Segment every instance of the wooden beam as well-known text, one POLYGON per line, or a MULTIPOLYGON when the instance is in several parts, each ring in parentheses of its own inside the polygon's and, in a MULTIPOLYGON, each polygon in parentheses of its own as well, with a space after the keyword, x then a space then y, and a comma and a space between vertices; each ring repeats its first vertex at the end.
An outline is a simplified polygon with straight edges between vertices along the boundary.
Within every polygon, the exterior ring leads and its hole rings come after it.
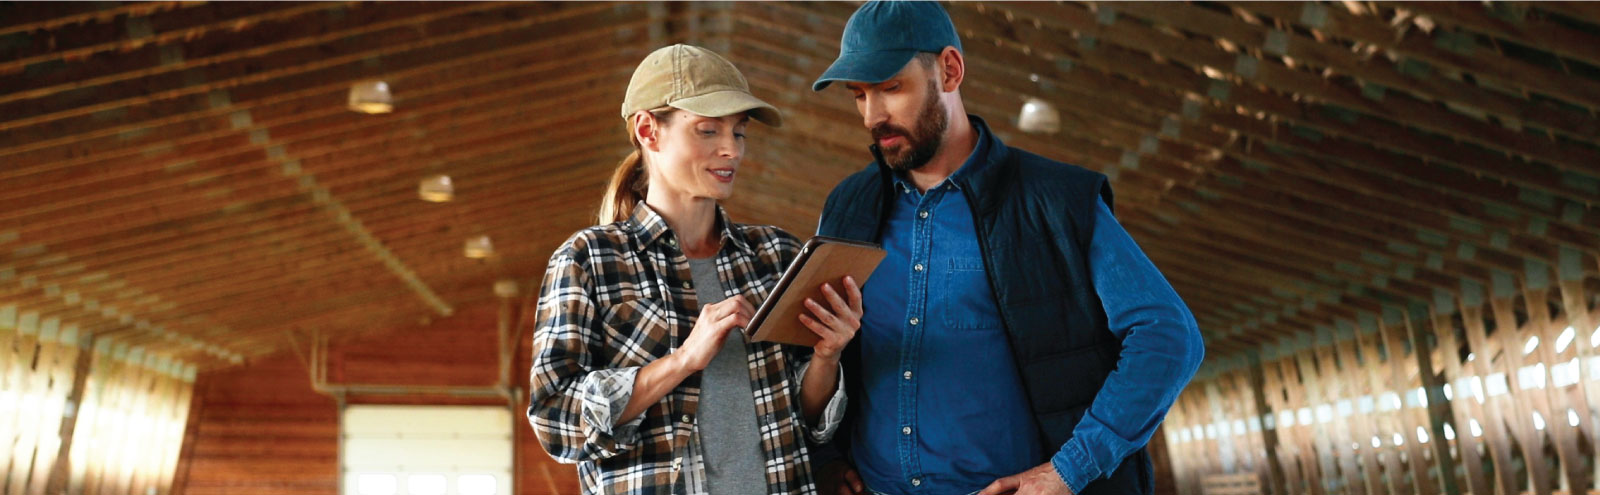
MULTIPOLYGON (((1513 17, 1504 16, 1492 11, 1489 6, 1463 3, 1402 1, 1398 2, 1384 2, 1380 4, 1393 8, 1401 8, 1425 15, 1434 20, 1453 25, 1594 65, 1600 66, 1600 54, 1584 47, 1600 46, 1600 37, 1593 33, 1572 29, 1561 23, 1524 13, 1513 17)), ((1534 8, 1543 8, 1543 5, 1529 5, 1534 8)))
POLYGON ((1561 72, 1496 53, 1489 47, 1472 42, 1449 49, 1442 48, 1444 34, 1422 35, 1415 30, 1398 32, 1387 20, 1370 15, 1358 15, 1345 9, 1333 8, 1313 8, 1321 16, 1308 16, 1318 20, 1306 26, 1303 4, 1280 2, 1242 3, 1228 3, 1235 7, 1295 23, 1321 32, 1363 42, 1393 50, 1405 56, 1448 69, 1472 74, 1477 78, 1494 80, 1503 85, 1515 86, 1581 105, 1592 111, 1600 106, 1600 85, 1561 72))

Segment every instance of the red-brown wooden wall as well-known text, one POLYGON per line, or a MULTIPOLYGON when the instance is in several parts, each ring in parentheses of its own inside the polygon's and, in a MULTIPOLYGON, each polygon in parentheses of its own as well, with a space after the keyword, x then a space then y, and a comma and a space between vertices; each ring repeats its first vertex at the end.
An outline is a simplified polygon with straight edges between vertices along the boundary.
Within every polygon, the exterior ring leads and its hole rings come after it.
MULTIPOLYGON (((243 366, 201 374, 197 382, 189 427, 174 492, 189 495, 237 494, 268 495, 336 494, 338 490, 338 413, 336 399, 313 391, 307 366, 295 353, 287 353, 243 366)), ((496 312, 492 310, 461 314, 427 325, 330 345, 327 376, 330 382, 471 386, 493 385, 496 378, 496 312)), ((543 451, 524 421, 515 427, 518 460, 517 493, 523 495, 578 493, 575 468, 554 462, 543 451)), ((481 401, 420 397, 352 397, 350 403, 433 404, 503 404, 500 400, 481 401)), ((512 370, 512 385, 526 386, 528 340, 525 334, 512 370)), ((301 347, 309 346, 309 339, 302 339, 301 347)))

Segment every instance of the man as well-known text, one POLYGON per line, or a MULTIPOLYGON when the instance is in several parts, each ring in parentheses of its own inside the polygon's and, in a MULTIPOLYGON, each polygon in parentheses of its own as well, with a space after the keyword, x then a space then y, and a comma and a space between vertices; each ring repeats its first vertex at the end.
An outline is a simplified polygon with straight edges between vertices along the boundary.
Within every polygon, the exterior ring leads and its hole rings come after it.
POLYGON ((813 86, 818 92, 836 81, 849 89, 872 137, 874 163, 840 183, 827 198, 818 234, 879 242, 890 252, 865 287, 861 332, 844 354, 850 402, 842 450, 852 464, 830 463, 821 476, 843 484, 838 493, 929 494, 1147 494, 1152 491, 1151 468, 1144 446, 1202 360, 1202 342, 1192 313, 1111 214, 1112 193, 1105 175, 1005 146, 981 118, 966 114, 959 89, 966 73, 961 45, 949 16, 936 3, 870 2, 848 20, 838 58, 813 86))

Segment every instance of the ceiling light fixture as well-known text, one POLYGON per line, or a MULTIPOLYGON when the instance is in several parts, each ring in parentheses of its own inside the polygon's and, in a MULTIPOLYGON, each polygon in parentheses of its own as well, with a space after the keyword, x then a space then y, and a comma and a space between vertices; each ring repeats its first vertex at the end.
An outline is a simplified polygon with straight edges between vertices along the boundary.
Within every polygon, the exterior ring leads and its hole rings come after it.
POLYGON ((1031 97, 1024 103, 1019 113, 1017 125, 1019 129, 1027 133, 1040 134, 1052 134, 1058 132, 1061 126, 1061 114, 1051 103, 1036 97, 1031 97))
POLYGON ((434 175, 425 178, 420 182, 418 190, 419 197, 424 201, 435 202, 447 202, 453 200, 453 184, 451 178, 446 175, 434 175))
POLYGON ((393 112, 393 100, 389 85, 385 81, 358 81, 353 84, 349 92, 348 105, 351 110, 361 113, 372 114, 379 114, 393 112))
POLYGON ((487 258, 493 254, 493 247, 490 238, 486 235, 481 235, 466 239, 464 246, 464 255, 469 258, 478 259, 487 258))

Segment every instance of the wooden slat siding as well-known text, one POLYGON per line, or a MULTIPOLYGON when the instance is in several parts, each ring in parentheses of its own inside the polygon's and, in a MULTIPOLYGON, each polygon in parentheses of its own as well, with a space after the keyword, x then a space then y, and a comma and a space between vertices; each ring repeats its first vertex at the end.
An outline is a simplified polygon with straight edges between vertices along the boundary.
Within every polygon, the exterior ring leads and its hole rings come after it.
POLYGON ((1322 493, 1320 465, 1315 461, 1315 453, 1310 444, 1309 426, 1298 423, 1298 411, 1307 406, 1300 391, 1301 380, 1294 356, 1290 355, 1276 362, 1275 367, 1279 375, 1276 394, 1282 396, 1281 405, 1274 409, 1290 412, 1294 420, 1287 425, 1279 422, 1280 431, 1287 430, 1290 444, 1289 454, 1294 467, 1290 483, 1290 492, 1317 494, 1322 493))
MULTIPOLYGON (((1443 382, 1450 385, 1453 390, 1451 402, 1447 405, 1451 411, 1450 422, 1455 432, 1454 445, 1461 465, 1465 467, 1464 471, 1465 485, 1468 493, 1481 494, 1493 493, 1484 472, 1476 467, 1484 464, 1479 451, 1482 439, 1471 434, 1470 419, 1483 416, 1476 400, 1467 397, 1468 390, 1461 390, 1459 378, 1466 376, 1462 367, 1462 358, 1457 351, 1464 346, 1458 341, 1452 316, 1436 310, 1431 317, 1430 329, 1439 342, 1437 359, 1441 362, 1443 370, 1443 382)), ((1441 435, 1436 441, 1446 441, 1441 435)))
POLYGON ((1596 354, 1595 348, 1590 344, 1593 333, 1600 328, 1600 319, 1595 318, 1594 310, 1590 307, 1588 291, 1584 288, 1583 279, 1563 279, 1559 286, 1562 307, 1568 323, 1577 332, 1573 345, 1577 347, 1578 370, 1580 382, 1573 392, 1580 397, 1573 402, 1579 404, 1580 432, 1591 446, 1600 444, 1600 426, 1595 423, 1600 420, 1595 413, 1600 413, 1600 381, 1587 379, 1593 371, 1590 359, 1596 354))
MULTIPOLYGON (((1548 402, 1541 394, 1527 394, 1517 400, 1508 401, 1515 407, 1508 409, 1511 413, 1507 419, 1518 439, 1521 453, 1531 475, 1532 489, 1538 495, 1547 495, 1555 489, 1554 480, 1548 476, 1548 461, 1554 460, 1547 457, 1546 449, 1549 444, 1546 435, 1535 429, 1532 423, 1532 414, 1537 411, 1546 418, 1547 428, 1549 423, 1548 402)), ((1514 391, 1520 391, 1518 371, 1524 364, 1523 349, 1529 337, 1517 323, 1515 297, 1502 297, 1491 299, 1491 307, 1501 346, 1501 359, 1505 360, 1505 370, 1508 387, 1514 391)))
MULTIPOLYGON (((1283 450, 1283 438, 1269 418, 1276 418, 1277 412, 1272 406, 1272 401, 1268 398, 1274 392, 1266 386, 1266 379, 1260 353, 1253 353, 1246 356, 1246 376, 1241 380, 1245 387, 1254 391, 1253 410, 1262 423, 1260 433, 1264 450, 1259 453, 1262 476, 1267 494, 1286 494, 1286 474, 1284 468, 1278 461, 1283 450)), ((1204 456, 1205 452, 1196 452, 1195 455, 1204 456)))
POLYGON ((1202 472, 1195 465, 1201 457, 1195 456, 1199 449, 1194 443, 1181 441, 1189 426, 1196 422, 1189 419, 1186 413, 1189 403, 1193 401, 1195 394, 1183 394, 1178 397, 1170 409, 1162 427, 1169 437, 1166 441, 1171 456, 1170 463, 1172 474, 1172 484, 1181 495, 1190 493, 1190 478, 1196 473, 1202 472))
MULTIPOLYGON (((7 201, 6 217, 21 218, 74 208, 68 211, 93 211, 141 195, 163 196, 193 188, 192 183, 208 177, 229 178, 228 187, 237 191, 263 181, 284 180, 275 163, 258 154, 239 152, 241 136, 210 153, 185 155, 197 163, 181 170, 167 170, 159 160, 150 168, 128 167, 97 175, 91 181, 59 181, 63 174, 37 174, 17 179, 20 185, 28 185, 27 192, 7 201), (122 181, 134 183, 137 187, 107 188, 122 181)), ((384 122, 329 118, 322 128, 288 123, 272 128, 273 143, 292 149, 306 148, 296 157, 319 172, 319 180, 349 186, 368 185, 386 175, 349 161, 377 151, 396 155, 419 150, 422 142, 389 143, 384 135, 397 125, 384 122)), ((515 89, 490 93, 471 93, 460 101, 445 100, 443 93, 407 106, 412 124, 403 126, 410 134, 435 132, 442 139, 458 140, 474 136, 440 132, 449 128, 450 115, 465 114, 455 125, 475 123, 501 117, 512 111, 549 111, 556 102, 540 100, 538 104, 520 108, 516 105, 544 92, 557 92, 577 98, 594 97, 602 92, 585 81, 591 74, 541 80, 531 84, 515 84, 511 81, 496 81, 503 85, 512 85, 515 89)), ((592 64, 611 65, 624 59, 613 57, 585 57, 572 64, 539 64, 538 68, 566 67, 574 69, 592 64)), ((627 72, 615 68, 606 74, 627 72)), ((471 91, 481 86, 469 86, 461 89, 471 91)), ((428 143, 440 147, 446 143, 428 143)))
POLYGON ((1363 476, 1353 444, 1359 438, 1352 435, 1352 421, 1337 409, 1337 405, 1340 401, 1354 396, 1348 388, 1343 367, 1352 365, 1338 359, 1331 329, 1319 329, 1317 336, 1319 343, 1314 351, 1317 358, 1319 382, 1323 389, 1321 403, 1332 409, 1330 426, 1333 430, 1330 440, 1334 449, 1329 454, 1334 455, 1344 479, 1340 492, 1361 495, 1368 495, 1362 482, 1363 476))
POLYGON ((175 489, 187 495, 239 492, 271 494, 337 493, 337 432, 338 416, 334 399, 312 392, 306 368, 289 354, 243 367, 206 373, 197 382, 195 432, 185 449, 189 457, 183 460, 188 467, 174 483, 175 489), (246 422, 254 427, 232 435, 214 431, 217 425, 246 422), (267 456, 251 451, 278 444, 282 450, 277 456, 267 456), (238 445, 243 452, 220 455, 211 452, 230 445, 238 445))
MULTIPOLYGON (((278 22, 298 16, 334 10, 336 5, 306 2, 284 2, 271 5, 215 5, 154 17, 126 18, 111 22, 83 24, 67 26, 55 31, 57 39, 34 38, 0 52, 0 76, 14 92, 0 97, 0 101, 38 97, 81 87, 120 70, 160 71, 178 69, 192 61, 175 62, 162 59, 161 53, 167 46, 203 38, 209 34, 225 34, 242 26, 278 22), (151 35, 134 40, 126 39, 134 22, 149 25, 151 35), (25 71, 26 66, 47 63, 57 70, 25 71), (33 76, 24 84, 15 83, 25 75, 33 76)), ((301 25, 315 25, 314 19, 296 19, 301 25)))
MULTIPOLYGON (((1140 52, 1149 52, 1179 60, 1194 67, 1207 66, 1227 72, 1235 66, 1235 56, 1220 49, 1138 27, 1127 21, 1101 26, 1087 9, 1067 5, 1021 3, 1006 5, 1007 9, 1044 21, 1045 30, 1023 24, 999 31, 1001 39, 1012 40, 1022 36, 1018 43, 1058 50, 1057 55, 1091 64, 1097 68, 1127 73, 1129 68, 1142 64, 1152 65, 1145 72, 1128 74, 1136 79, 1162 84, 1188 79, 1196 82, 1175 86, 1193 88, 1190 93, 1207 96, 1212 80, 1199 74, 1174 71, 1172 66, 1151 63, 1140 52), (1067 43, 1066 30, 1075 30, 1124 47, 1100 46, 1090 49, 1079 49, 1067 43)), ((1315 97, 1322 101, 1369 115, 1467 139, 1491 148, 1515 146, 1519 155, 1544 156, 1552 150, 1540 151, 1539 141, 1529 135, 1475 122, 1466 117, 1396 93, 1388 93, 1381 102, 1359 97, 1359 89, 1320 82, 1311 74, 1287 69, 1272 63, 1260 63, 1257 70, 1267 71, 1245 80, 1315 97)), ((1318 112, 1281 112, 1285 108, 1297 108, 1299 104, 1246 85, 1229 83, 1226 97, 1216 102, 1227 108, 1243 104, 1255 111, 1268 111, 1290 121, 1303 122, 1318 112), (1261 102, 1276 102, 1266 106, 1261 102)), ((1593 129, 1593 118, 1585 115, 1586 126, 1574 135, 1581 136, 1593 129)), ((1593 170, 1591 164, 1571 161, 1572 166, 1593 170)), ((997 25, 1008 21, 991 17, 988 25, 997 25)), ((986 24, 972 21, 979 30, 986 24)))
MULTIPOLYGON (((1350 72, 1359 78, 1424 95, 1435 95, 1452 104, 1483 108, 1504 118, 1519 120, 1524 119, 1532 102, 1445 79, 1424 80, 1402 74, 1396 66, 1362 58, 1358 54, 1334 44, 1318 43, 1312 37, 1289 33, 1286 56, 1296 61, 1350 72)), ((1168 9, 1155 9, 1148 6, 1132 5, 1123 7, 1112 6, 1119 14, 1124 12, 1228 40, 1260 51, 1271 29, 1236 19, 1210 9, 1178 6, 1168 9)), ((1475 167, 1494 158, 1470 151, 1456 143, 1445 144, 1438 149, 1430 149, 1426 144, 1440 141, 1399 126, 1386 123, 1366 122, 1356 125, 1325 117, 1307 116, 1306 121, 1324 123, 1322 128, 1361 139, 1381 147, 1397 148, 1430 157, 1444 150, 1448 160, 1475 167)), ((1581 148, 1572 148, 1575 153, 1588 153, 1581 148)))
MULTIPOLYGON (((1560 23, 1532 15, 1524 15, 1514 19, 1501 18, 1490 12, 1487 6, 1444 2, 1385 2, 1396 8, 1402 8, 1426 15, 1437 21, 1462 27, 1477 32, 1551 52, 1593 65, 1600 65, 1600 54, 1584 47, 1600 46, 1600 35, 1570 28, 1560 23)), ((1544 4, 1534 4, 1530 7, 1539 8, 1544 4)))
MULTIPOLYGON (((1480 397, 1476 395, 1487 391, 1486 387, 1482 390, 1475 390, 1472 402, 1480 405, 1481 415, 1477 416, 1494 466, 1494 476, 1497 491, 1503 493, 1513 493, 1518 491, 1518 477, 1513 466, 1512 444, 1515 439, 1512 431, 1508 429, 1509 414, 1505 403, 1511 397, 1480 397)), ((1482 304, 1468 304, 1462 300, 1461 316, 1470 351, 1477 357, 1470 361, 1473 375, 1486 382, 1491 374, 1505 369, 1505 361, 1497 358, 1495 350, 1499 348, 1496 342, 1488 339, 1486 331, 1486 321, 1482 304)), ((1472 435, 1469 422, 1456 430, 1458 435, 1472 435)))
MULTIPOLYGON (((207 140, 237 135, 237 130, 231 129, 227 117, 233 111, 249 110, 253 126, 269 127, 288 134, 305 133, 304 123, 320 118, 341 121, 357 120, 341 107, 348 87, 330 84, 299 91, 264 97, 253 101, 235 101, 227 108, 157 122, 109 129, 103 138, 44 146, 50 142, 30 143, 39 152, 27 152, 28 147, 9 150, 17 160, 30 166, 6 174, 40 173, 117 157, 144 155, 154 145, 162 145, 154 156, 190 151, 207 140)), ((546 52, 576 43, 612 41, 617 37, 595 33, 540 41, 446 60, 386 74, 384 79, 408 89, 397 96, 401 101, 424 105, 440 96, 477 95, 491 93, 476 85, 528 77, 525 71, 551 68, 561 63, 590 59, 584 56, 554 60, 546 52), (490 69, 488 73, 447 79, 435 71, 461 71, 470 68, 490 69)), ((626 54, 632 50, 625 44, 618 54, 626 54)), ((626 28, 642 23, 623 23, 618 28, 626 28)), ((76 135, 91 138, 97 133, 76 135)), ((203 150, 226 150, 214 146, 203 150)))
POLYGON ((33 454, 30 437, 36 434, 34 427, 38 419, 38 407, 36 403, 31 407, 27 398, 37 396, 45 386, 44 378, 35 369, 35 363, 40 357, 48 355, 49 351, 42 346, 38 314, 23 314, 19 326, 19 353, 11 371, 7 390, 15 392, 18 408, 14 415, 4 420, 9 428, 0 449, 7 451, 10 461, 7 470, 9 478, 7 491, 20 492, 24 486, 30 471, 33 454))
POLYGON ((1376 395, 1379 391, 1371 377, 1378 357, 1369 345, 1371 338, 1362 339, 1366 329, 1355 329, 1352 338, 1338 340, 1334 348, 1341 365, 1342 374, 1340 379, 1345 381, 1348 392, 1342 399, 1350 401, 1353 441, 1357 444, 1357 455, 1362 465, 1362 491, 1372 495, 1387 493, 1381 481, 1382 469, 1377 457, 1370 448, 1369 439, 1378 435, 1380 431, 1372 415, 1359 411, 1360 397, 1376 395))
POLYGON ((1366 378, 1374 405, 1373 411, 1369 413, 1374 419, 1374 436, 1380 440, 1376 446, 1363 439, 1363 449, 1368 456, 1376 457, 1383 462, 1382 473, 1376 480, 1386 494, 1397 495, 1410 492, 1399 489, 1402 472, 1400 457, 1387 438, 1396 428, 1392 413, 1384 413, 1377 408, 1377 404, 1382 403, 1382 394, 1393 390, 1395 383, 1386 376, 1387 364, 1398 357, 1398 350, 1393 350, 1385 336, 1383 324, 1373 322, 1376 327, 1371 333, 1361 332, 1356 335, 1363 348, 1363 357, 1368 359, 1365 364, 1366 378))
MULTIPOLYGON (((336 493, 338 415, 334 399, 314 392, 306 366, 289 352, 236 368, 203 373, 194 401, 196 431, 188 441, 173 490, 189 495, 237 492, 295 494, 336 493)), ((329 382, 410 385, 489 386, 497 380, 496 312, 489 308, 437 320, 429 325, 405 325, 389 329, 385 335, 334 342, 329 351, 329 382)), ((576 493, 576 468, 553 461, 542 450, 522 416, 523 404, 513 409, 519 475, 516 494, 576 493)), ((426 404, 504 404, 504 399, 465 399, 442 397, 352 397, 352 402, 426 404)), ((531 322, 525 323, 512 373, 512 386, 525 387, 531 322)))
MULTIPOLYGON (((1552 381, 1549 371, 1553 365, 1559 363, 1555 349, 1558 337, 1566 327, 1565 316, 1559 320, 1553 319, 1550 313, 1550 290, 1546 287, 1526 287, 1522 293, 1527 311, 1526 333, 1540 337, 1540 344, 1533 355, 1545 368, 1543 379, 1546 384, 1535 393, 1544 395, 1545 402, 1546 433, 1556 450, 1565 479, 1556 481, 1559 487, 1590 487, 1590 478, 1577 443, 1580 431, 1569 424, 1567 411, 1573 407, 1566 387, 1556 387, 1552 381)), ((1572 345, 1581 345, 1575 331, 1574 338, 1562 354, 1573 353, 1572 345)))
POLYGON ((1417 428, 1407 432, 1411 442, 1430 456, 1429 476, 1437 480, 1439 493, 1458 495, 1462 492, 1460 479, 1456 476, 1457 454, 1452 451, 1452 442, 1445 438, 1445 425, 1449 422, 1450 414, 1443 393, 1443 385, 1448 383, 1448 377, 1441 378, 1443 364, 1439 355, 1448 351, 1437 345, 1436 335, 1431 339, 1433 330, 1432 319, 1427 311, 1423 310, 1409 315, 1407 322, 1409 337, 1414 353, 1420 388, 1411 394, 1424 404, 1418 409, 1422 420, 1417 428), (1425 435, 1429 440, 1424 448, 1421 438, 1425 435))
MULTIPOLYGON (((1414 58, 1452 70, 1458 70, 1482 78, 1506 81, 1500 74, 1485 74, 1484 71, 1503 72, 1516 62, 1494 53, 1491 48, 1473 49, 1474 56, 1469 58, 1438 47, 1432 39, 1413 30, 1404 35, 1396 29, 1387 25, 1388 21, 1372 16, 1356 15, 1343 8, 1328 8, 1321 11, 1325 16, 1320 26, 1307 28, 1326 34, 1371 44, 1397 52, 1400 56, 1414 58), (1482 64, 1472 61, 1482 59, 1482 64)), ((1569 112, 1544 112, 1551 119, 1540 125, 1581 138, 1593 129, 1593 120, 1576 116, 1569 112), (1570 125, 1560 125, 1564 120, 1570 125)), ((1295 23, 1301 19, 1301 4, 1285 2, 1263 2, 1260 6, 1238 3, 1235 7, 1295 23)), ((1544 94, 1586 105, 1590 97, 1584 83, 1570 77, 1558 76, 1550 83, 1565 86, 1560 90, 1544 94)), ((1533 68, 1520 83, 1510 83, 1513 86, 1550 75, 1546 68, 1533 68), (1544 75, 1535 77, 1536 72, 1544 75)), ((1537 105, 1529 105, 1525 111, 1528 115, 1540 113, 1537 105)))
MULTIPOLYGON (((0 313, 0 354, 0 382, 0 389, 14 393, 20 388, 17 384, 22 376, 21 364, 27 340, 19 329, 14 305, 3 308, 4 313, 0 313)), ((5 408, 0 416, 0 476, 10 477, 12 460, 14 456, 8 447, 14 442, 17 429, 16 423, 21 415, 20 410, 20 395, 15 402, 1 405, 5 408)))
POLYGON ((211 109, 205 97, 209 91, 222 90, 239 93, 241 101, 262 90, 261 83, 270 82, 283 89, 299 89, 312 83, 308 77, 320 74, 350 80, 379 76, 371 67, 363 68, 360 61, 381 56, 392 68, 399 69, 424 62, 421 58, 436 60, 446 55, 437 51, 472 43, 486 43, 499 46, 538 39, 542 33, 552 35, 587 26, 572 24, 569 19, 579 14, 604 10, 606 15, 615 15, 615 11, 604 5, 579 7, 555 11, 531 4, 505 8, 524 11, 501 16, 481 16, 425 20, 416 27, 395 27, 383 36, 356 36, 342 44, 326 44, 322 56, 293 63, 279 62, 275 69, 250 71, 243 67, 222 74, 221 78, 190 86, 183 78, 171 78, 171 83, 154 86, 149 94, 107 94, 106 99, 89 103, 70 101, 21 102, 0 106, 15 112, 20 117, 0 124, 0 129, 13 130, 16 141, 0 141, 9 144, 37 139, 34 133, 64 126, 77 126, 93 123, 92 114, 109 110, 126 111, 129 118, 140 119, 211 109), (448 35, 428 35, 432 29, 448 35), (434 48, 432 54, 423 50, 434 48))
POLYGON ((1254 474, 1232 474, 1230 475, 1207 475, 1202 480, 1201 495, 1259 495, 1265 493, 1254 474))
MULTIPOLYGON (((139 46, 96 39, 93 34, 62 32, 63 42, 53 47, 33 46, 34 54, 0 62, 0 74, 41 62, 59 62, 60 67, 24 78, 22 73, 0 78, 16 91, 0 97, 0 102, 34 99, 85 87, 99 91, 116 90, 109 84, 194 69, 217 73, 207 66, 256 57, 409 24, 418 24, 429 18, 493 8, 491 4, 463 4, 451 10, 409 8, 404 6, 387 9, 362 8, 358 3, 285 2, 261 5, 242 4, 191 10, 177 15, 144 18, 144 22, 160 22, 169 25, 151 25, 152 36, 141 39, 139 46), (258 43, 247 44, 225 38, 230 34, 242 31, 249 32, 258 43), (169 58, 172 52, 180 56, 175 59, 169 58)), ((126 21, 96 27, 126 33, 126 21)), ((156 83, 167 84, 168 80, 154 79, 156 83)))
POLYGON ((76 372, 78 368, 79 350, 77 346, 77 328, 70 326, 60 328, 58 333, 43 340, 42 344, 54 348, 48 363, 41 359, 35 372, 47 374, 50 388, 43 395, 40 412, 40 420, 36 427, 38 438, 35 449, 32 475, 24 491, 31 492, 44 492, 58 467, 57 455, 61 452, 62 425, 65 421, 65 407, 74 390, 76 372))

